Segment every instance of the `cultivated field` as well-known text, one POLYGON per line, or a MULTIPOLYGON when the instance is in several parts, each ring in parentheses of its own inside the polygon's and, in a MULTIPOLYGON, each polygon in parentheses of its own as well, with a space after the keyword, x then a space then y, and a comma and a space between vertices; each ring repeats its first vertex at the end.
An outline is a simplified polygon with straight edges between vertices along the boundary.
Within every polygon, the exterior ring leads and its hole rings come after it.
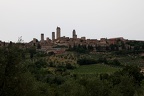
POLYGON ((94 74, 107 73, 109 74, 119 70, 122 68, 118 67, 113 67, 108 65, 100 64, 94 64, 90 65, 84 65, 80 66, 76 69, 73 70, 72 73, 77 74, 94 74))

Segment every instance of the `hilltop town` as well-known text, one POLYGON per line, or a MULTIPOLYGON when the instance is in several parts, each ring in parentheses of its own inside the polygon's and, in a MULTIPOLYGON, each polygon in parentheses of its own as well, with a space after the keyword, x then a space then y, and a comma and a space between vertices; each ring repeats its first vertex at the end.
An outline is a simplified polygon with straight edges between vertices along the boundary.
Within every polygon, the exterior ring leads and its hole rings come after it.
MULTIPOLYGON (((76 46, 82 46, 86 48, 90 47, 93 49, 91 50, 94 54, 94 52, 105 51, 113 51, 126 50, 143 49, 144 49, 144 42, 142 41, 130 40, 122 38, 124 37, 110 38, 101 38, 100 40, 94 39, 86 39, 86 37, 84 37, 78 38, 77 33, 76 35, 76 30, 74 30, 72 31, 72 35, 71 39, 70 37, 61 36, 61 29, 62 28, 58 27, 56 28, 56 32, 52 32, 52 38, 51 40, 48 36, 45 40, 45 37, 43 33, 41 35, 41 40, 36 39, 38 38, 33 38, 33 40, 28 43, 24 43, 23 44, 20 39, 17 43, 22 43, 22 44, 21 47, 25 47, 28 48, 34 46, 38 49, 38 50, 48 52, 46 53, 53 51, 51 52, 57 53, 61 53, 65 52, 66 49, 72 48, 76 46), (137 44, 136 46, 137 42, 139 42, 138 45, 137 44)), ((0 41, 0 46, 7 46, 11 43, 9 42, 4 42, 0 41)))
POLYGON ((101 38, 100 40, 94 39, 87 39, 84 37, 78 38, 77 34, 75 30, 72 31, 72 37, 61 36, 61 28, 57 26, 56 32, 52 32, 52 39, 48 38, 45 39, 44 33, 40 35, 41 39, 34 38, 29 43, 24 43, 21 37, 17 40, 19 41, 15 43, 11 41, 9 42, 0 42, 0 85, 1 87, 0 92, 0 96, 80 96, 140 96, 144 96, 144 90, 143 92, 144 84, 144 42, 142 41, 124 39, 123 37, 113 38, 101 38))

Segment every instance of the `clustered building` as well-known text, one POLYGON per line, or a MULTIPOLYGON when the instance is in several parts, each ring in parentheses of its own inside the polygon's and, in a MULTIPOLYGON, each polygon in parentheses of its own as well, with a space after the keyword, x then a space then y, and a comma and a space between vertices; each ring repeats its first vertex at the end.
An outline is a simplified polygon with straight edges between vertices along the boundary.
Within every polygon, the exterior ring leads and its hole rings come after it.
MULTIPOLYGON (((95 50, 93 51, 97 51, 100 47, 102 50, 106 50, 110 45, 119 44, 118 47, 119 50, 122 50, 122 44, 124 44, 126 48, 126 49, 131 48, 133 48, 133 46, 130 46, 126 44, 126 42, 130 41, 123 38, 124 37, 112 38, 109 39, 105 38, 101 38, 100 40, 94 39, 86 39, 86 37, 84 37, 78 38, 76 32, 76 30, 74 30, 72 31, 72 35, 71 39, 70 37, 61 36, 61 29, 62 28, 58 27, 56 28, 56 32, 52 32, 52 38, 51 40, 48 36, 45 40, 44 34, 42 32, 41 36, 41 40, 36 39, 38 38, 33 38, 33 40, 31 42, 27 43, 24 44, 24 47, 27 47, 36 46, 37 49, 43 51, 49 52, 54 51, 52 52, 59 53, 64 52, 67 48, 77 46, 87 46, 85 47, 92 46, 95 50)), ((9 44, 10 43, 0 41, 0 46, 8 46, 9 44)))
POLYGON ((67 48, 80 45, 91 46, 95 47, 98 46, 105 47, 111 45, 109 44, 113 44, 117 43, 117 39, 118 40, 125 42, 126 40, 122 37, 108 39, 106 38, 101 38, 100 40, 94 39, 86 39, 86 37, 84 37, 78 38, 76 32, 76 30, 74 30, 72 31, 72 35, 71 39, 70 37, 61 36, 61 29, 62 28, 58 27, 56 28, 56 32, 52 32, 52 39, 47 38, 45 41, 44 36, 44 34, 41 34, 41 40, 38 41, 36 38, 33 38, 33 41, 30 42, 31 45, 35 45, 36 46, 40 45, 41 46, 40 50, 43 50, 48 52, 54 50, 60 50, 64 51, 67 48), (62 46, 64 47, 61 47, 62 46))

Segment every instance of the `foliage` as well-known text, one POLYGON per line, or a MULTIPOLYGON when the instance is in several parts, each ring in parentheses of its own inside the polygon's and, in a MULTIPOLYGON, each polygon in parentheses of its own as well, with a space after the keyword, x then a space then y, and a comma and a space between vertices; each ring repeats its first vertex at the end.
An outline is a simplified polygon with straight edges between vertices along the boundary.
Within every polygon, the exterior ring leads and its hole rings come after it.
POLYGON ((97 63, 97 61, 93 59, 89 58, 80 58, 82 59, 78 59, 77 62, 78 64, 82 65, 95 64, 97 63))
POLYGON ((82 45, 74 45, 72 48, 70 45, 68 51, 73 51, 79 53, 88 53, 92 51, 93 51, 93 46, 88 45, 90 46, 82 45))
POLYGON ((116 71, 121 70, 121 68, 109 66, 110 65, 98 64, 93 64, 89 65, 84 65, 80 66, 77 68, 73 70, 72 69, 72 73, 77 74, 96 74, 107 73, 111 74, 115 72, 116 71))
POLYGON ((113 59, 115 60, 110 60, 108 64, 111 65, 118 66, 122 66, 118 59, 113 59))
POLYGON ((144 77, 142 73, 140 73, 140 68, 136 66, 126 66, 123 68, 115 67, 121 65, 120 59, 114 58, 110 58, 106 56, 101 56, 95 57, 87 55, 83 56, 77 56, 73 54, 53 55, 35 55, 38 54, 34 47, 29 49, 19 49, 19 48, 12 45, 8 47, 0 48, 0 96, 136 96, 143 95, 142 83, 144 79, 144 77), (78 68, 77 69, 77 65, 78 67, 77 60, 79 64, 89 64, 87 65, 82 65, 78 68), (116 65, 117 66, 113 66, 105 65, 106 64, 116 65), (93 63, 101 63, 92 65, 93 63), (33 54, 32 58, 30 54, 33 54), (74 70, 69 70, 69 69, 73 69, 74 70), (30 55, 30 57, 26 56, 30 55))
POLYGON ((98 59, 98 63, 101 63, 108 64, 108 62, 106 58, 105 57, 101 57, 98 59))
POLYGON ((36 95, 38 94, 34 86, 34 83, 35 81, 33 77, 30 73, 26 71, 23 64, 22 63, 22 53, 21 49, 20 49, 16 47, 10 46, 7 48, 1 48, 0 51, 1 56, 0 57, 0 77, 1 75, 0 80, 0 96, 27 96, 34 95, 38 96, 36 95))

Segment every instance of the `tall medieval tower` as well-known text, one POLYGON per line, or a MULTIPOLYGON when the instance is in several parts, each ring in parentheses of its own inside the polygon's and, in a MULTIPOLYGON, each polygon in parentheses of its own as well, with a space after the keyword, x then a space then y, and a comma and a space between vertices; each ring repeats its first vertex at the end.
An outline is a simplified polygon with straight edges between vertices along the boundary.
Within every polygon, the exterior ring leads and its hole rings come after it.
POLYGON ((61 32, 61 31, 60 27, 57 27, 56 31, 57 35, 57 39, 60 38, 61 32))
POLYGON ((41 34, 41 42, 44 42, 44 34, 41 34))
POLYGON ((52 32, 52 41, 56 40, 55 39, 55 32, 52 32))
POLYGON ((76 31, 74 30, 73 29, 72 36, 73 34, 73 39, 77 39, 76 31))

